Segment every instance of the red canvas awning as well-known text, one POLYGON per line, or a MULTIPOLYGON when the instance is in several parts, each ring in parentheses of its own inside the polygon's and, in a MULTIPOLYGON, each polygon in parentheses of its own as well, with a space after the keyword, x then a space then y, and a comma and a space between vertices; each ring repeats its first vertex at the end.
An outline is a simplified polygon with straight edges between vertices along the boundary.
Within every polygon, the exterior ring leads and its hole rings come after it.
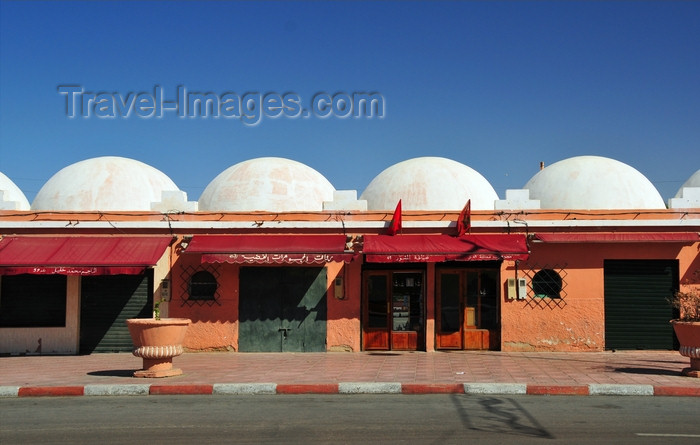
POLYGON ((667 242, 690 243, 700 241, 700 235, 696 232, 622 232, 578 233, 560 232, 558 233, 539 233, 533 236, 535 241, 551 243, 634 243, 667 242))
POLYGON ((352 261, 354 253, 345 251, 346 235, 195 235, 186 250, 187 253, 202 253, 201 263, 220 263, 224 262, 236 264, 324 264, 328 262, 352 261))
POLYGON ((529 253, 525 235, 516 235, 498 234, 496 235, 468 235, 457 237, 446 235, 400 235, 396 236, 378 235, 365 235, 363 251, 368 262, 422 262, 461 261, 514 260, 527 260, 529 253))
POLYGON ((162 256, 172 238, 168 236, 82 236, 56 237, 9 236, 0 239, 0 275, 31 274, 97 275, 140 274, 147 267, 153 266, 162 256))

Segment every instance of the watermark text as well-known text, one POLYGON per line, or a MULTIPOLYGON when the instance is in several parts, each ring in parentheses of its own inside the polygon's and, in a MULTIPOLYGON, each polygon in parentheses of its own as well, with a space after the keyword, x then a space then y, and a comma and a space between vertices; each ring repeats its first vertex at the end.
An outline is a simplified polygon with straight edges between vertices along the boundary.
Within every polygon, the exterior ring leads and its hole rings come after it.
POLYGON ((173 96, 167 96, 161 85, 155 85, 151 91, 121 93, 117 92, 91 92, 79 85, 66 85, 57 86, 58 93, 65 97, 65 113, 68 118, 84 118, 121 119, 133 117, 142 118, 161 118, 172 116, 184 119, 204 118, 221 119, 237 119, 246 125, 257 125, 265 118, 331 118, 384 119, 386 102, 382 94, 376 92, 332 93, 320 92, 313 95, 308 104, 298 93, 248 92, 241 95, 231 92, 220 93, 190 91, 184 86, 178 86, 173 96))

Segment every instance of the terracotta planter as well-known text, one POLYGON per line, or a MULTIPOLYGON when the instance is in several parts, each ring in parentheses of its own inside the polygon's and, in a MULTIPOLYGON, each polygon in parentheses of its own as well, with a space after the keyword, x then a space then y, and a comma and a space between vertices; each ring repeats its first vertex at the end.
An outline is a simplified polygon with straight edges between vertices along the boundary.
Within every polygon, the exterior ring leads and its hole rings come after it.
POLYGON ((168 377, 182 374, 182 369, 172 368, 172 358, 183 353, 182 345, 187 328, 190 323, 190 319, 174 318, 165 318, 161 319, 130 319, 126 321, 134 346, 133 355, 143 358, 143 369, 134 372, 134 377, 168 377))
POLYGON ((686 322, 675 320, 671 320, 673 327, 680 344, 679 354, 690 358, 690 367, 683 369, 682 374, 687 376, 696 377, 700 377, 700 322, 686 322))

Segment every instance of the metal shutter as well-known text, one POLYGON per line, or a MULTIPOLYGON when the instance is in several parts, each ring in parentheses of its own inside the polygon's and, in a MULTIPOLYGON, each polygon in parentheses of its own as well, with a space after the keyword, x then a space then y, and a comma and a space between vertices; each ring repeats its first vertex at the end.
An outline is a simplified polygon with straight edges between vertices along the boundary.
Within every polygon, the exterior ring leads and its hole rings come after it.
POLYGON ((673 330, 669 322, 673 317, 673 310, 666 299, 678 289, 678 260, 605 260, 604 265, 605 337, 606 349, 675 349, 673 330))
POLYGON ((132 343, 125 320, 131 318, 150 318, 152 314, 153 273, 151 269, 144 275, 120 275, 83 277, 81 284, 81 312, 80 353, 105 352, 130 352, 133 348, 132 343))

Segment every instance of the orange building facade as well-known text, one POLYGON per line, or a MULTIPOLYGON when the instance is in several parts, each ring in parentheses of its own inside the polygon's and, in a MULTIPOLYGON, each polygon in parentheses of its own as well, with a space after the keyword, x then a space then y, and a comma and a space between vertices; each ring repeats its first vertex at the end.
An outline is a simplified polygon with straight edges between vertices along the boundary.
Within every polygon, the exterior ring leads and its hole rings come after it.
POLYGON ((150 316, 157 303, 163 316, 191 319, 184 346, 188 351, 273 352, 341 352, 406 350, 599 351, 613 349, 677 349, 669 320, 675 315, 665 299, 677 291, 700 289, 700 206, 679 208, 574 210, 517 207, 503 200, 492 209, 460 207, 452 210, 340 209, 273 211, 204 210, 200 208, 176 211, 136 210, 124 211, 12 209, 0 210, 0 354, 75 354, 131 350, 124 319, 150 316))
MULTIPOLYGON (((48 238, 126 238, 137 241, 155 236, 167 240, 158 258, 151 259, 145 275, 150 277, 148 305, 163 300, 160 307, 164 315, 192 319, 184 346, 190 350, 265 351, 327 351, 484 349, 514 351, 597 351, 616 348, 673 348, 673 332, 665 326, 673 314, 663 299, 674 291, 696 288, 700 285, 700 242, 697 223, 700 211, 633 211, 635 224, 630 227, 630 212, 577 214, 575 221, 568 212, 472 212, 471 230, 461 238, 508 236, 525 245, 512 260, 513 252, 493 251, 475 258, 465 249, 464 258, 434 261, 431 255, 454 252, 392 252, 393 262, 367 262, 364 238, 382 235, 393 214, 372 212, 342 215, 344 225, 337 222, 337 213, 220 215, 213 221, 206 215, 180 215, 144 214, 3 212, 3 241, 48 238), (313 345, 302 342, 285 349, 294 328, 275 325, 286 318, 281 312, 257 328, 279 339, 263 342, 241 337, 242 328, 256 317, 257 308, 243 305, 242 299, 268 300, 271 312, 302 304, 308 283, 287 303, 278 303, 279 293, 288 292, 286 283, 267 288, 264 280, 297 280, 298 274, 283 271, 311 270, 313 281, 322 275, 323 287, 317 297, 325 306, 317 322, 325 325, 313 345), (310 243, 306 252, 287 250, 284 240, 318 236, 343 240, 331 262, 310 243), (203 259, 208 253, 191 251, 197 240, 213 236, 231 239, 231 246, 216 249, 215 255, 248 257, 240 262, 203 259), (656 297, 643 296, 638 299, 628 294, 646 289, 616 290, 611 281, 620 275, 631 280, 647 279, 638 286, 671 286, 656 297), (260 237, 266 247, 255 253, 237 251, 235 242, 238 237, 260 237), (251 229, 232 229, 227 225, 256 226, 251 229), (250 270, 258 280, 244 285, 241 280, 251 279, 250 270), (197 281, 197 274, 204 271, 210 278, 197 281), (655 325, 659 330, 648 337, 646 331, 655 325), (643 311, 636 321, 633 313, 643 311), (268 224, 284 228, 267 229, 268 224), (281 244, 269 244, 270 237, 281 244), (634 335, 635 323, 641 330, 634 335)), ((80 293, 95 268, 80 265, 37 264, 65 275, 65 325, 53 327, 0 327, 2 353, 66 354, 97 351, 81 340, 89 314, 80 293)), ((425 213, 403 212, 403 230, 393 238, 411 243, 413 237, 455 237, 458 212, 425 213)), ((317 302, 293 321, 302 325, 310 314, 316 317, 317 302)), ((5 266, 1 281, 16 276, 44 277, 52 275, 9 275, 5 266)), ((125 260, 129 267, 143 274, 143 266, 125 260)), ((263 336, 249 326, 244 336, 263 336)))

